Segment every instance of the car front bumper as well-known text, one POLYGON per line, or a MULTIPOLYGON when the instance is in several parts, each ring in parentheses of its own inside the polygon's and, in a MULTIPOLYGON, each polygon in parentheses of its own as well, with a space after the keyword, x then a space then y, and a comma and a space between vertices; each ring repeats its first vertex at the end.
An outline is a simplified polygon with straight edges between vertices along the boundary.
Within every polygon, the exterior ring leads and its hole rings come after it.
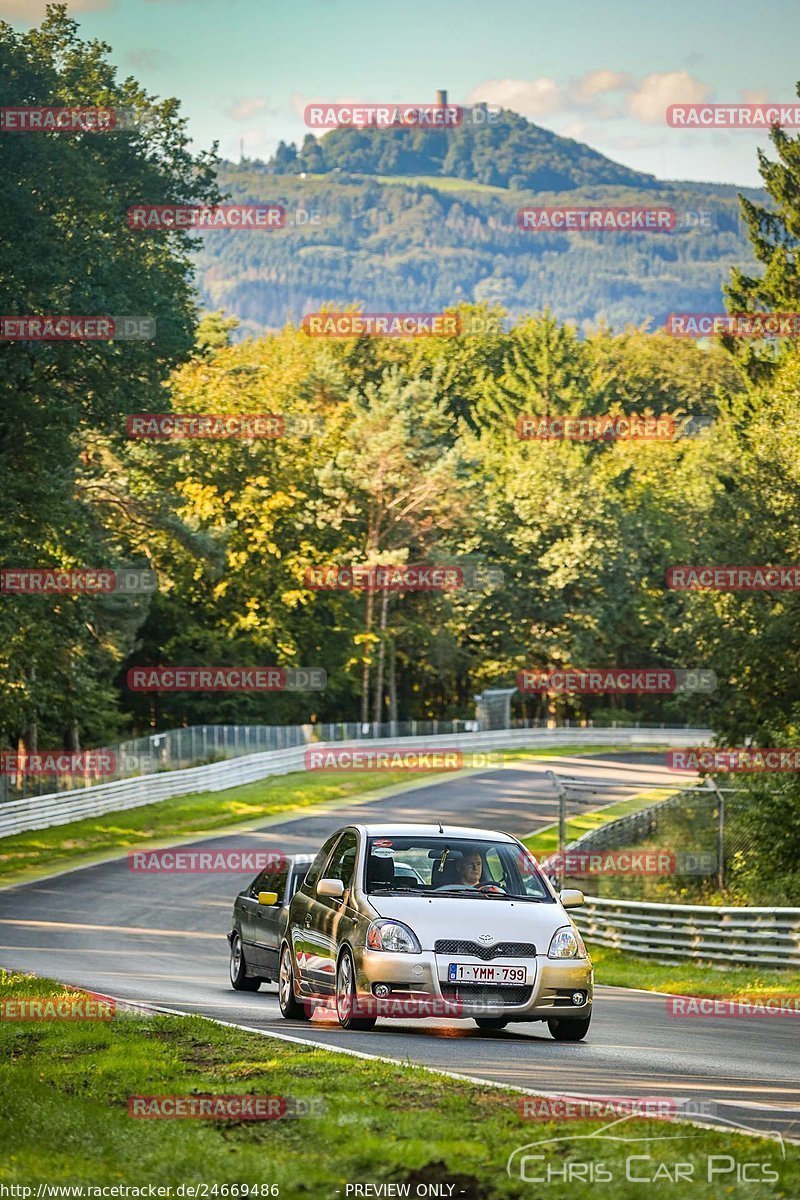
MULTIPOLYGON (((568 1017, 584 1018, 590 1015, 593 995, 593 971, 590 959, 550 959, 543 955, 521 959, 504 959, 503 964, 528 968, 526 985, 452 984, 447 979, 450 956, 426 952, 411 954, 364 950, 355 957, 358 997, 376 997, 375 987, 380 984, 390 989, 387 999, 402 998, 408 1002, 407 1015, 414 1015, 414 1002, 418 1000, 422 1015, 457 1015, 451 1011, 454 1006, 463 1017, 488 1016, 504 1016, 511 1020, 543 1020, 568 1017), (576 993, 582 993, 582 1003, 575 1003, 576 993)), ((481 967, 493 964, 467 955, 458 955, 458 962, 481 967)))

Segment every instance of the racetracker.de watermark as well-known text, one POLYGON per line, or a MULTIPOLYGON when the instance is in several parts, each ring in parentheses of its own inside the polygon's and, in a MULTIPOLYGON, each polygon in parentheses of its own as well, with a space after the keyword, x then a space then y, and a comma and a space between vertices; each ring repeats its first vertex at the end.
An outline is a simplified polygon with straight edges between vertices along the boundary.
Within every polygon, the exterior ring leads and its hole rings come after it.
POLYGON ((737 103, 705 103, 671 104, 666 111, 666 125, 678 128, 723 128, 768 129, 777 124, 785 128, 800 128, 800 104, 765 102, 747 104, 737 103))
POLYGON ((666 757, 667 768, 671 770, 712 773, 763 773, 800 771, 800 748, 761 748, 745 747, 720 749, 699 747, 668 751, 666 757))
POLYGON ((621 850, 567 851, 563 854, 557 852, 539 860, 539 868, 547 874, 565 875, 571 878, 588 878, 598 876, 648 877, 681 876, 707 876, 717 873, 717 855, 710 851, 682 851, 625 849, 621 850))
POLYGON ((464 122, 465 110, 462 106, 443 103, 408 103, 400 104, 389 102, 337 103, 315 102, 307 105, 304 111, 305 124, 312 129, 352 128, 391 129, 414 128, 435 129, 460 127, 464 122))
POLYGON ((0 341, 108 341, 113 340, 146 341, 153 340, 156 335, 156 320, 150 316, 63 315, 16 315, 0 316, 0 341))
POLYGON ((710 692, 716 690, 717 680, 715 672, 703 669, 622 668, 593 668, 583 669, 522 670, 517 675, 517 688, 522 693, 583 694, 599 693, 610 694, 665 694, 685 692, 710 692))
POLYGON ((443 564, 427 564, 371 565, 355 563, 344 565, 329 564, 306 568, 304 575, 305 586, 316 591, 414 592, 423 591, 436 591, 451 592, 460 590, 483 589, 501 586, 504 578, 502 570, 477 563, 467 562, 463 565, 443 564))
POLYGON ((519 440, 618 441, 644 440, 673 441, 676 435, 676 423, 673 417, 663 413, 659 416, 634 414, 602 414, 588 417, 520 415, 516 423, 516 430, 519 440))
POLYGON ((209 873, 255 873, 267 870, 282 870, 286 864, 286 857, 281 851, 265 849, 236 848, 221 850, 185 850, 175 849, 131 851, 127 857, 128 870, 135 873, 171 873, 186 874, 209 873))
POLYGON ((59 750, 28 752, 0 751, 0 776, 38 776, 53 777, 73 775, 82 777, 112 775, 117 771, 117 757, 113 751, 103 749, 87 751, 63 751, 59 750))
POLYGON ((225 204, 215 205, 139 204, 129 207, 125 218, 129 228, 140 230, 174 230, 178 229, 203 231, 224 229, 229 230, 272 231, 286 227, 288 214, 283 206, 275 203, 255 204, 225 204))
POLYGON ((518 1114, 522 1119, 542 1122, 561 1121, 607 1120, 614 1117, 628 1114, 646 1119, 681 1120, 717 1115, 716 1102, 690 1098, 653 1095, 649 1096, 615 1096, 607 1095, 587 1096, 566 1094, 558 1095, 527 1096, 520 1098, 517 1103, 518 1114))
POLYGON ((776 995, 747 999, 738 997, 714 996, 667 996, 666 1001, 666 1011, 668 1016, 690 1018, 800 1018, 800 995, 776 995))
POLYGON ((631 232, 670 232, 678 226, 678 218, 674 208, 630 206, 546 206, 542 207, 525 207, 518 210, 517 223, 521 230, 532 232, 579 232, 594 231, 631 232))
POLYGON ((783 337, 800 337, 800 313, 771 313, 765 312, 732 314, 717 312, 673 312, 667 318, 664 329, 667 334, 674 337, 701 338, 724 335, 734 337, 761 339, 783 337))
POLYGON ((37 105, 39 106, 7 106, 0 108, 0 132, 27 133, 44 133, 124 132, 154 127, 157 122, 157 115, 128 107, 113 107, 79 106, 65 107, 37 105))
POLYGON ((742 565, 717 566, 713 565, 675 565, 666 570, 666 586, 673 590, 759 591, 791 591, 800 590, 800 566, 742 565))
POLYGON ((149 594, 158 590, 158 577, 152 570, 133 568, 114 569, 98 568, 59 569, 41 568, 7 568, 0 570, 0 593, 33 595, 46 594, 149 594))
POLYGON ((325 1103, 320 1097, 302 1098, 253 1094, 194 1094, 190 1095, 132 1095, 128 1101, 128 1115, 133 1118, 152 1119, 273 1120, 321 1115, 326 1111, 325 1103))
POLYGON ((394 747, 389 748, 333 747, 308 747, 304 754, 305 770, 354 771, 386 770, 435 771, 457 771, 465 769, 497 769, 505 764, 498 752, 462 751, 454 748, 394 747))
POLYGON ((114 999, 82 994, 54 997, 25 997, 0 1000, 0 1020, 11 1021, 108 1020, 116 1016, 116 1004, 114 999))
POLYGON ((243 440, 269 440, 281 438, 303 438, 323 435, 326 427, 324 416, 313 414, 247 413, 237 414, 139 413, 126 417, 126 431, 130 438, 155 441, 202 440, 221 440, 229 438, 243 440))
POLYGON ((315 691, 324 690, 327 685, 327 674, 324 668, 236 667, 209 667, 159 666, 155 667, 132 667, 127 674, 127 688, 132 691, 148 692, 209 691, 219 692, 240 691, 248 692, 315 691))

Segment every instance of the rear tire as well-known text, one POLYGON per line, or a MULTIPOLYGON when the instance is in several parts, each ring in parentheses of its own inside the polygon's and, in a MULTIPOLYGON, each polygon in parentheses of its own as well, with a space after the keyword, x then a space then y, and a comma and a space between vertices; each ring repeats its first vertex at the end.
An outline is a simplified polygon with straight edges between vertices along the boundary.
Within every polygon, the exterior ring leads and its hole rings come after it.
POLYGON ((475 1022, 479 1029, 488 1031, 504 1029, 508 1023, 508 1019, 499 1017, 481 1017, 474 1018, 475 1022))
POLYGON ((288 944, 284 944, 281 949, 280 956, 278 986, 279 1004, 282 1016, 286 1019, 310 1020, 310 1012, 306 1005, 296 999, 294 992, 294 986, 292 958, 288 944))
POLYGON ((591 1013, 589 1017, 578 1019, 552 1019, 547 1022, 550 1033, 555 1040, 567 1042, 574 1042, 581 1041, 587 1034, 591 1021, 591 1013))
POLYGON ((336 975, 336 1005, 337 1015, 340 1025, 343 1029, 366 1032, 374 1028, 377 1017, 357 1017, 352 1015, 357 1006, 357 1001, 355 985, 355 970, 351 952, 345 948, 339 959, 336 975))
POLYGON ((247 966, 240 934, 234 931, 230 945, 230 957, 229 974, 232 988, 237 991, 255 992, 259 990, 262 981, 260 977, 247 975, 247 966))

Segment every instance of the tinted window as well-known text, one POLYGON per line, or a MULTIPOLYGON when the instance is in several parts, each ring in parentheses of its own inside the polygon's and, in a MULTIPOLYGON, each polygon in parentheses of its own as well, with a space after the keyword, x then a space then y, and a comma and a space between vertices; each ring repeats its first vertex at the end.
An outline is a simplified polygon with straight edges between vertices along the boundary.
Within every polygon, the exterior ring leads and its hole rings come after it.
POLYGON ((288 866, 277 870, 269 869, 261 873, 252 884, 248 894, 253 898, 257 898, 260 891, 268 891, 277 893, 279 901, 284 897, 288 876, 288 866))
POLYGON ((346 889, 352 883, 357 853, 357 835, 352 832, 346 832, 342 837, 333 854, 330 862, 325 872, 325 877, 341 880, 346 889))
POLYGON ((338 833, 330 837, 325 843, 311 865, 306 876, 303 886, 304 891, 310 890, 316 883, 327 860, 328 856, 338 837, 338 833))
POLYGON ((302 884, 311 866, 311 863, 302 863, 300 864, 295 864, 294 870, 290 884, 290 895, 293 895, 302 884))

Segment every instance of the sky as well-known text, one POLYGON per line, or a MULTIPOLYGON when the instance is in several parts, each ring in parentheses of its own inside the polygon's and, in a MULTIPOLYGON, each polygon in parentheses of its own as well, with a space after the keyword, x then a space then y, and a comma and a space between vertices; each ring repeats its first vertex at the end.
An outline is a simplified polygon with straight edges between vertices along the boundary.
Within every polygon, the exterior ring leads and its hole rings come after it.
MULTIPOLYGON (((122 75, 133 74, 153 95, 179 97, 196 147, 208 148, 215 139, 223 157, 269 157, 280 140, 301 143, 307 132, 302 111, 309 101, 433 102, 437 88, 447 89, 450 102, 487 101, 517 111, 543 127, 585 143, 618 162, 661 178, 758 185, 756 147, 768 148, 768 135, 742 129, 680 130, 667 127, 663 115, 667 104, 700 101, 795 102, 800 71, 800 7, 797 0, 775 0, 761 13, 747 0, 673 0, 668 6, 637 0, 563 0, 559 4, 526 0, 280 0, 71 0, 67 7, 85 36, 107 41, 122 75)), ((44 0, 0 0, 0 17, 22 31, 41 21, 44 0)))

